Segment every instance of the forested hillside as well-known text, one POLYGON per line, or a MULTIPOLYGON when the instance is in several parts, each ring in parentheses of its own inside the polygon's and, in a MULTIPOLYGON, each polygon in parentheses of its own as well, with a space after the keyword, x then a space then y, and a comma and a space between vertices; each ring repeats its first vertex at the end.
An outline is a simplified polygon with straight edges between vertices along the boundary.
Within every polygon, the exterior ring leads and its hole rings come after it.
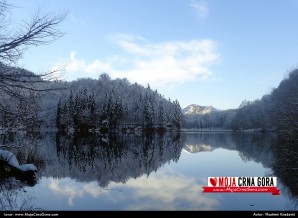
POLYGON ((285 137, 290 137, 294 139, 298 131, 298 114, 297 110, 298 100, 298 70, 293 71, 270 93, 255 101, 243 101, 239 108, 228 110, 211 110, 207 113, 188 113, 183 116, 178 100, 173 101, 165 99, 162 95, 148 87, 146 88, 136 83, 132 84, 127 79, 112 79, 106 74, 100 75, 98 79, 81 79, 71 82, 49 81, 26 70, 1 64, 1 76, 5 78, 5 71, 22 81, 22 87, 12 78, 8 81, 13 89, 7 89, 5 83, 1 83, 0 124, 1 128, 23 129, 42 128, 57 128, 61 130, 78 129, 97 129, 106 131, 115 130, 135 131, 136 129, 143 130, 160 130, 179 129, 182 123, 183 128, 245 130, 252 129, 262 131, 281 131, 285 137))
POLYGON ((215 110, 205 114, 191 113, 193 114, 185 114, 185 121, 183 126, 187 128, 208 129, 220 129, 243 130, 247 130, 252 129, 262 131, 277 131, 283 133, 283 136, 297 141, 298 131, 298 68, 289 73, 288 77, 283 80, 277 88, 273 89, 271 93, 263 96, 262 98, 254 101, 248 101, 244 100, 241 104, 238 109, 224 110, 223 111, 215 110))
POLYGON ((57 128, 62 131, 71 129, 78 130, 98 129, 104 131, 108 131, 123 130, 127 131, 144 130, 157 130, 161 131, 179 129, 182 117, 181 109, 178 101, 167 100, 155 90, 152 90, 149 86, 146 88, 135 83, 131 84, 127 79, 117 79, 113 80, 106 74, 101 74, 97 80, 85 78, 70 82, 52 81, 47 81, 40 77, 23 69, 9 67, 4 64, 0 66, 3 72, 9 72, 9 74, 19 78, 24 77, 22 82, 29 86, 19 88, 17 83, 12 82, 14 89, 9 91, 13 92, 14 98, 11 97, 11 93, 6 94, 4 84, 1 97, 0 124, 2 128, 22 129, 51 128, 57 128))
POLYGON ((69 89, 59 99, 57 107, 56 124, 59 129, 72 128, 90 129, 95 128, 99 128, 102 130, 125 129, 128 131, 134 131, 136 128, 144 130, 154 130, 179 129, 181 121, 182 115, 180 106, 177 100, 173 101, 167 100, 155 90, 154 92, 149 86, 146 88, 135 83, 131 84, 127 79, 119 79, 111 80, 107 74, 102 74, 98 80, 86 79, 82 79, 69 83, 69 89))

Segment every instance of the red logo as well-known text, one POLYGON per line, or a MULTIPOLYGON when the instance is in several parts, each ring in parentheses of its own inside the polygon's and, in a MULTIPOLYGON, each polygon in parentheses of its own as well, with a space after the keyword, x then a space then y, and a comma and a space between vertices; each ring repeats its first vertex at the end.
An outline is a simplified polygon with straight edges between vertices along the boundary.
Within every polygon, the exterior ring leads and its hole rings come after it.
POLYGON ((217 177, 213 178, 210 178, 209 180, 212 185, 215 186, 217 185, 217 177))

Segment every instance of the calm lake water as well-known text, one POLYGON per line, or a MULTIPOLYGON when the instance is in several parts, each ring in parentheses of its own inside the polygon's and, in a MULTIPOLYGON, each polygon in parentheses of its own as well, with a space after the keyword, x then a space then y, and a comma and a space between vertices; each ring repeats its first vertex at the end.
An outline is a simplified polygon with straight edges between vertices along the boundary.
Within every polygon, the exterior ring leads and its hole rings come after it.
POLYGON ((19 133, 9 136, 1 136, 1 143, 8 144, 12 142, 23 147, 11 150, 15 153, 20 162, 28 162, 33 163, 39 168, 37 183, 31 186, 11 178, 0 178, 0 210, 297 210, 298 200, 297 182, 298 178, 297 158, 278 144, 275 134, 245 133, 187 133, 143 136, 127 135, 102 136, 94 134, 82 136, 64 135, 53 132, 42 132, 33 134, 19 133), (235 193, 202 193, 202 186, 207 186, 207 178, 214 176, 278 176, 278 187, 281 191, 281 195, 275 197, 269 193, 235 193))

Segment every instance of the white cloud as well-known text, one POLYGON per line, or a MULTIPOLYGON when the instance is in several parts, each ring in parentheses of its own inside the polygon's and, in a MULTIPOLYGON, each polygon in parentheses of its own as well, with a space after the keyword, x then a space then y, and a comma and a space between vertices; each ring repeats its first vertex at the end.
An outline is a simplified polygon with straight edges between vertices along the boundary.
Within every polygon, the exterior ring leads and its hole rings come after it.
POLYGON ((208 16, 209 14, 209 10, 208 3, 206 1, 196 0, 191 0, 190 4, 188 5, 191 7, 196 11, 199 16, 204 18, 208 16))
POLYGON ((128 79, 132 82, 137 82, 144 85, 149 84, 154 87, 169 86, 173 86, 198 79, 205 80, 212 76, 211 66, 218 62, 219 56, 216 50, 216 43, 210 39, 206 39, 185 41, 178 41, 158 43, 149 43, 146 39, 123 34, 119 34, 111 37, 111 41, 127 54, 121 57, 116 56, 105 61, 98 59, 88 62, 83 59, 78 59, 75 52, 71 52, 66 71, 71 74, 70 79, 76 75, 80 77, 84 76, 97 78, 100 73, 107 72, 114 78, 119 77, 128 79))
POLYGON ((81 71, 90 74, 96 73, 100 71, 111 71, 112 69, 109 63, 107 62, 105 63, 97 59, 92 62, 87 64, 84 60, 80 60, 76 58, 76 52, 71 52, 70 57, 70 62, 68 66, 67 64, 67 70, 72 71, 70 72, 81 71))
POLYGON ((87 77, 96 78, 100 73, 107 72, 113 72, 113 69, 109 61, 104 62, 99 59, 96 59, 89 63, 85 62, 87 61, 83 59, 78 59, 75 51, 72 51, 69 56, 69 60, 65 61, 62 64, 61 62, 55 65, 52 69, 52 72, 53 70, 61 68, 61 66, 65 69, 66 73, 66 75, 62 75, 56 74, 55 76, 59 78, 64 77, 64 79, 69 80, 73 80, 77 78, 87 77))

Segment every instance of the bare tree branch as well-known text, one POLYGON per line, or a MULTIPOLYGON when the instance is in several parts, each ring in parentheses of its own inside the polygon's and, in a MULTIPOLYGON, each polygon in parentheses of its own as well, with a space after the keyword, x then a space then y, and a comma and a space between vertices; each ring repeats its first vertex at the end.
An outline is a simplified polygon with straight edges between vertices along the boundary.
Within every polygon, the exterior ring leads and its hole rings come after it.
POLYGON ((64 20, 67 14, 65 13, 56 14, 50 13, 43 13, 38 9, 36 13, 27 21, 23 21, 19 26, 19 28, 13 29, 14 25, 9 25, 12 19, 11 18, 10 13, 13 6, 6 3, 6 0, 0 0, 0 100, 0 108, 2 123, 4 119, 6 123, 1 125, 3 126, 8 125, 9 128, 15 121, 10 121, 22 116, 18 111, 18 107, 21 107, 21 102, 28 108, 25 108, 26 112, 22 112, 24 115, 35 110, 34 99, 39 97, 39 92, 45 92, 64 89, 63 87, 59 88, 48 82, 52 80, 55 80, 56 74, 64 69, 59 69, 41 74, 35 74, 24 69, 14 67, 19 59, 22 58, 24 52, 31 46, 37 46, 47 44, 58 39, 64 35, 58 28, 59 24, 64 20))
MULTIPOLYGON (((30 46, 36 46, 49 43, 62 37, 65 34, 58 30, 57 27, 65 18, 67 14, 63 13, 54 15, 48 13, 43 15, 39 9, 33 16, 29 22, 24 21, 21 25, 20 29, 15 31, 7 30, 5 25, 6 21, 1 22, 0 28, 1 32, 0 39, 0 62, 15 62, 22 57, 24 50, 30 46)), ((0 4, 0 18, 5 17, 10 8, 10 6, 3 0, 0 4)))

